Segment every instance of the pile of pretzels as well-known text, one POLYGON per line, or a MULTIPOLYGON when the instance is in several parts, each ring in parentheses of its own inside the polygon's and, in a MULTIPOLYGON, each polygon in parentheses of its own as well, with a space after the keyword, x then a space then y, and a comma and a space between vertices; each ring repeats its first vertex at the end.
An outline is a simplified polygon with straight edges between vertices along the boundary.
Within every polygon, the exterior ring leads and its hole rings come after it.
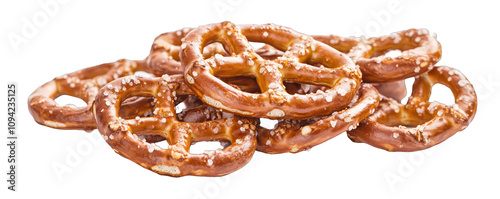
POLYGON ((473 86, 461 72, 448 66, 435 66, 441 57, 441 47, 435 36, 424 29, 411 29, 380 37, 368 38, 361 37, 313 36, 299 33, 289 28, 272 24, 256 25, 236 25, 230 22, 223 22, 161 34, 155 39, 148 57, 141 61, 124 60, 98 65, 58 77, 38 88, 29 98, 29 111, 39 124, 59 129, 98 130, 115 152, 156 173, 176 177, 188 175, 203 176, 219 176, 231 173, 248 163, 256 150, 272 154, 303 151, 322 143, 344 132, 353 142, 362 142, 387 151, 417 151, 439 144, 457 132, 465 129, 475 116, 477 99, 473 86), (433 84, 441 84, 452 90, 456 104, 450 105, 429 101, 433 84), (200 153, 190 153, 191 144, 202 141, 219 141, 224 148, 200 153), (82 99, 87 103, 87 107, 60 106, 53 100, 62 95, 69 95, 82 99), (412 92, 406 104, 399 103, 406 95, 405 79, 415 77, 412 92), (261 118, 278 120, 273 129, 261 127, 261 118), (250 42, 264 43, 263 47, 254 50, 250 42), (166 140, 168 148, 159 147, 156 143, 166 140))

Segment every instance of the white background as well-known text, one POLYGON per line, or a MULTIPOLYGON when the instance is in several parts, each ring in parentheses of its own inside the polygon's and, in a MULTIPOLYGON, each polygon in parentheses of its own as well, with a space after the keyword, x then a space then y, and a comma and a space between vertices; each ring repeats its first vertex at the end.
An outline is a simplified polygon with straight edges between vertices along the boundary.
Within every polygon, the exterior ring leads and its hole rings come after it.
MULTIPOLYGON (((0 5, 0 49, 3 70, 0 103, 6 107, 6 83, 18 82, 18 159, 18 192, 7 191, 6 181, 1 182, 1 198, 21 198, 47 196, 54 198, 87 198, 107 196, 124 196, 128 198, 151 196, 162 198, 400 198, 498 198, 500 183, 500 133, 498 127, 500 72, 498 60, 499 34, 498 21, 500 17, 498 6, 482 1, 456 2, 395 0, 389 1, 269 1, 222 0, 188 1, 75 1, 57 2, 57 9, 48 12, 39 5, 51 0, 3 1, 0 5), (423 152, 405 153, 391 153, 362 144, 354 144, 343 134, 306 152, 276 155, 256 153, 248 165, 233 173, 221 178, 191 177, 174 178, 155 174, 114 153, 96 132, 70 131, 56 130, 36 124, 28 112, 26 102, 29 95, 39 86, 57 76, 101 63, 114 61, 121 58, 142 59, 147 56, 153 39, 160 33, 227 20, 237 23, 274 23, 286 26, 307 34, 335 34, 344 36, 357 35, 379 36, 410 28, 426 28, 437 34, 442 46, 443 54, 439 65, 448 65, 461 70, 473 84, 478 94, 479 103, 476 117, 469 127, 441 144, 423 152), (53 167, 54 163, 65 165, 72 171, 65 172, 59 179, 53 167), (37 31, 29 35, 23 35, 22 30, 27 23, 35 23, 37 31), (8 34, 25 37, 24 43, 12 45, 8 34), (85 145, 90 147, 82 153, 76 150, 85 145), (67 161, 75 153, 79 158, 67 161), (397 177, 388 182, 387 176, 397 177)), ((7 167, 7 148, 4 144, 0 149, 0 170, 5 180, 7 167)), ((431 97, 451 104, 452 98, 448 90, 440 89, 431 97)), ((6 143, 6 113, 1 113, 2 134, 0 143, 6 143)))

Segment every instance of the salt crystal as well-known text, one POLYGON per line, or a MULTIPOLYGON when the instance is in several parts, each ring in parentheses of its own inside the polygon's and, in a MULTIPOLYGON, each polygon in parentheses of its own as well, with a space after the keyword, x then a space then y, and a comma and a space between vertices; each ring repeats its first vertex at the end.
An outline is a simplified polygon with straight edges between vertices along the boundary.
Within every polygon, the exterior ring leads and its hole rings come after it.
POLYGON ((335 127, 337 123, 337 120, 332 120, 331 122, 330 120, 330 125, 333 127, 335 127))

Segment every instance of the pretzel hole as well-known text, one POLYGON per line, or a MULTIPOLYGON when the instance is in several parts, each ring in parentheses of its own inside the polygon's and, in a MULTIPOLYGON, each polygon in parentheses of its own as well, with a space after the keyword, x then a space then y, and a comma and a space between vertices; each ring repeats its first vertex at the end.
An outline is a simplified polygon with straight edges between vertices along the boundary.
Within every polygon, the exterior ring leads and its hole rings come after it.
POLYGON ((435 84, 432 88, 431 93, 431 97, 430 95, 429 102, 431 102, 436 101, 446 105, 451 106, 455 104, 455 100, 454 96, 452 92, 449 88, 444 85, 440 84, 435 84))
POLYGON ((154 101, 154 97, 129 96, 122 101, 120 105, 119 113, 118 114, 121 118, 126 119, 133 119, 137 117, 145 117, 152 116, 153 114, 154 109, 155 105, 154 101))
POLYGON ((266 45, 265 43, 257 42, 249 42, 250 46, 255 50, 259 49, 266 45))
POLYGON ((283 81, 283 85, 285 86, 286 91, 290 94, 308 94, 320 92, 323 92, 329 89, 330 87, 318 85, 311 84, 305 83, 297 83, 289 81, 283 81))
POLYGON ((137 139, 142 140, 146 140, 147 143, 156 145, 162 149, 168 149, 170 145, 169 144, 168 142, 163 136, 159 135, 141 135, 137 137, 139 138, 137 139))
POLYGON ((258 84, 255 78, 253 77, 242 76, 230 77, 221 77, 215 76, 227 84, 239 90, 250 93, 262 93, 258 84))
POLYGON ((55 102, 60 106, 66 106, 75 108, 82 107, 86 107, 88 106, 87 103, 83 100, 79 98, 73 96, 67 95, 61 95, 54 99, 55 102))
POLYGON ((219 141, 213 140, 215 141, 206 141, 192 142, 189 151, 189 153, 194 154, 199 154, 203 153, 207 151, 220 149, 221 150, 222 150, 231 145, 231 142, 227 141, 219 141))
POLYGON ((264 43, 254 42, 249 42, 254 44, 252 47, 254 48, 256 53, 260 55, 263 59, 268 60, 273 60, 284 55, 284 52, 277 49, 270 45, 265 45, 267 44, 261 45, 264 43), (259 47, 256 50, 255 48, 259 47))
POLYGON ((398 43, 394 44, 390 45, 392 44, 385 45, 385 44, 375 46, 374 48, 374 52, 372 55, 372 57, 377 57, 388 53, 392 51, 396 51, 396 50, 401 52, 419 47, 419 44, 415 43, 411 38, 402 38, 402 41, 398 43))
POLYGON ((203 54, 204 59, 207 59, 215 55, 216 54, 220 54, 224 56, 226 56, 231 55, 228 53, 228 49, 226 49, 222 43, 218 42, 212 42, 204 47, 202 52, 203 54))
POLYGON ((155 143, 153 143, 163 149, 168 149, 170 145, 168 143, 166 140, 162 140, 164 141, 160 141, 155 143))
POLYGON ((407 104, 409 98, 412 92, 413 86, 415 79, 413 78, 408 78, 404 80, 407 91, 407 94, 401 101, 402 104, 407 104))

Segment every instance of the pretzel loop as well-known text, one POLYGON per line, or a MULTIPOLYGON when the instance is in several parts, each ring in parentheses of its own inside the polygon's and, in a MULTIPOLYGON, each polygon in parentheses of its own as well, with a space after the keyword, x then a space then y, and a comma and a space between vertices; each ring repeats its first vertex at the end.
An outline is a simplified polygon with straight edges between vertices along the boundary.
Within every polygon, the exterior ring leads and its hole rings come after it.
POLYGON ((144 70, 143 63, 141 62, 126 60, 122 59, 115 62, 98 65, 58 77, 40 87, 31 94, 28 100, 29 110, 36 122, 53 128, 64 129, 72 129, 91 130, 96 128, 94 116, 91 111, 93 101, 99 89, 108 82, 120 77, 130 75, 139 70, 144 70), (87 103, 87 107, 60 106, 55 103, 54 99, 62 95, 69 95, 83 100, 87 103))
POLYGON ((185 48, 181 50, 181 62, 187 67, 185 74, 188 84, 202 101, 210 105, 236 114, 255 117, 300 119, 320 115, 325 115, 337 110, 345 108, 353 97, 360 83, 361 75, 359 71, 347 56, 309 37, 286 28, 273 25, 245 26, 236 26, 228 22, 203 26, 190 32, 184 39, 185 48), (214 76, 222 77, 246 76, 255 77, 262 93, 250 93, 241 91, 230 86, 214 76), (331 88, 322 93, 315 93, 304 95, 291 95, 287 93, 283 84, 283 80, 327 86, 331 88), (248 45, 248 40, 267 43, 281 50, 285 50, 284 56, 271 61, 262 58, 248 45), (201 50, 203 46, 212 42, 221 42, 230 52, 233 56, 225 57, 217 55, 206 60, 202 57, 201 50), (320 68, 298 63, 303 61, 319 62, 327 67, 320 68), (329 103, 333 100, 337 103, 329 103), (312 102, 316 106, 311 106, 312 102))
POLYGON ((370 39, 360 38, 345 38, 333 35, 329 36, 312 36, 317 40, 325 43, 345 53, 359 65, 362 73, 364 82, 387 82, 401 80, 422 74, 430 70, 441 58, 441 46, 434 36, 430 34, 428 30, 424 29, 410 29, 393 33, 387 36, 368 38, 370 39), (385 56, 386 53, 396 49, 401 51, 401 55, 394 57, 385 56))
POLYGON ((477 98, 474 90, 472 86, 465 76, 457 70, 450 67, 442 66, 437 66, 430 71, 416 78, 413 88, 413 91, 406 105, 402 105, 394 100, 387 98, 383 98, 376 112, 363 121, 357 129, 348 132, 349 138, 356 142, 364 142, 376 147, 390 151, 413 151, 425 149, 440 143, 455 134, 456 132, 464 130, 473 119, 477 108, 477 98), (436 102, 428 102, 431 92, 431 88, 436 83, 443 84, 452 90, 455 98, 455 104, 451 106, 446 105, 436 102), (405 126, 415 126, 413 128, 405 126))
POLYGON ((95 109, 98 129, 112 148, 119 154, 156 173, 178 177, 187 175, 210 176, 218 176, 227 174, 240 168, 250 160, 255 150, 256 144, 256 134, 249 128, 255 121, 237 117, 233 117, 198 123, 180 122, 176 119, 174 98, 178 95, 192 94, 184 83, 182 76, 170 76, 165 75, 160 78, 132 77, 134 85, 122 84, 120 79, 110 83, 98 93, 95 103, 95 109), (118 116, 121 102, 129 96, 152 96, 156 98, 154 113, 152 117, 141 117, 125 120, 118 116), (213 141, 231 141, 231 145, 222 150, 209 151, 199 154, 188 153, 191 143, 201 141, 213 141), (171 146, 167 149, 163 149, 139 139, 138 135, 155 135, 164 137, 171 146), (114 88, 120 88, 116 93, 114 88))

